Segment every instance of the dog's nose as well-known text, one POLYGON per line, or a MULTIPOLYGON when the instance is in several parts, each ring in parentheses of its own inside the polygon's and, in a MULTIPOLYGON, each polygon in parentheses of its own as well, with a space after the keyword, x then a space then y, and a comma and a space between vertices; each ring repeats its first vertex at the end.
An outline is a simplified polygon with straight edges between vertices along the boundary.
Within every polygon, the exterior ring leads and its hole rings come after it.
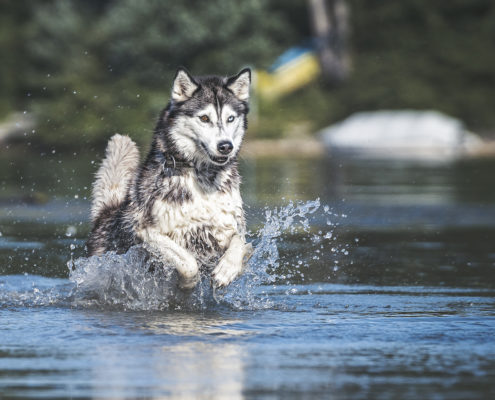
POLYGON ((226 140, 218 143, 217 148, 220 153, 224 155, 228 155, 233 150, 233 146, 232 142, 226 140))

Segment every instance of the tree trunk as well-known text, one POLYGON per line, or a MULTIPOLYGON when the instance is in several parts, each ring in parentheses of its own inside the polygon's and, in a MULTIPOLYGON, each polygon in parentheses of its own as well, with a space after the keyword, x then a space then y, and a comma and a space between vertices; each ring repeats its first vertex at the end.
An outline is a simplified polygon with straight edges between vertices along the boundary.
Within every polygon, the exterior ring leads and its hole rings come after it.
POLYGON ((350 72, 350 59, 348 47, 349 25, 349 19, 350 11, 346 0, 309 0, 309 6, 313 31, 317 41, 317 49, 324 78, 332 83, 337 84, 345 80, 348 76, 350 72))

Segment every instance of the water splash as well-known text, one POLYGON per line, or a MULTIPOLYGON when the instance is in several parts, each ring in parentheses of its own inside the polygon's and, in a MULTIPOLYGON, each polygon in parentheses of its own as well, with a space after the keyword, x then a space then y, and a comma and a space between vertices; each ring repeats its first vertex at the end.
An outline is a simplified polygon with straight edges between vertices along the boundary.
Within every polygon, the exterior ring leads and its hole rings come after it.
POLYGON ((213 300, 206 280, 203 276, 201 281, 192 292, 186 292, 178 289, 177 274, 174 269, 164 266, 157 267, 155 258, 141 246, 133 246, 126 254, 119 254, 109 252, 101 256, 94 256, 75 260, 71 266, 70 279, 75 285, 71 295, 73 305, 81 307, 113 307, 134 310, 191 309, 199 309, 206 308, 213 300))
POLYGON ((246 267, 242 276, 226 288, 214 291, 211 286, 210 277, 204 274, 194 290, 187 292, 177 289, 177 274, 175 270, 165 267, 156 267, 156 260, 140 246, 134 246, 125 254, 120 255, 110 252, 104 255, 78 259, 70 263, 70 279, 74 285, 71 295, 73 306, 90 307, 114 307, 135 310, 203 310, 220 305, 236 309, 262 309, 283 306, 272 302, 266 293, 267 285, 287 284, 293 281, 304 281, 307 269, 311 267, 313 261, 322 257, 329 269, 334 268, 334 262, 325 258, 333 256, 331 251, 324 252, 325 246, 336 246, 335 241, 334 228, 339 224, 331 221, 342 217, 333 213, 328 206, 321 207, 319 199, 313 201, 301 202, 289 202, 286 206, 264 210, 264 221, 258 229, 248 235, 248 240, 254 245, 254 252, 246 267))
MULTIPOLYGON (((269 209, 265 209, 263 226, 256 232, 248 234, 248 238, 252 240, 254 247, 254 252, 243 275, 228 287, 223 294, 223 300, 237 309, 251 309, 270 308, 276 306, 268 297, 263 287, 274 283, 286 277, 277 271, 285 257, 280 255, 280 248, 285 244, 286 234, 294 234, 301 231, 309 235, 311 228, 311 216, 320 209, 320 201, 317 199, 313 201, 295 203, 291 202, 284 207, 269 209)), ((328 213, 329 209, 325 208, 323 212, 328 213)))
POLYGON ((66 279, 42 277, 35 275, 26 274, 22 275, 16 275, 4 276, 0 278, 0 309, 15 307, 35 307, 58 306, 69 305, 68 298, 72 286, 66 279))

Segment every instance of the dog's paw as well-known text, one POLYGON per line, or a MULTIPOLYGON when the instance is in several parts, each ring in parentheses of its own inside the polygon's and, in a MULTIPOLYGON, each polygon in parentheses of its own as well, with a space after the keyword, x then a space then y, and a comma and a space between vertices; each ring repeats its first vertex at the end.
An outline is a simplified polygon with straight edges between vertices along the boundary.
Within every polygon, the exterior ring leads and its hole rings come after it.
POLYGON ((194 288, 198 282, 200 277, 199 269, 195 260, 191 260, 188 264, 181 265, 181 267, 177 269, 179 277, 179 285, 180 289, 186 290, 190 290, 194 288))
POLYGON ((230 284, 235 278, 241 274, 242 270, 242 263, 237 260, 230 257, 222 257, 219 263, 212 273, 213 283, 215 287, 224 287, 230 284))
POLYGON ((191 290, 195 287, 199 280, 199 273, 195 275, 190 277, 188 276, 179 275, 179 288, 183 290, 191 290))

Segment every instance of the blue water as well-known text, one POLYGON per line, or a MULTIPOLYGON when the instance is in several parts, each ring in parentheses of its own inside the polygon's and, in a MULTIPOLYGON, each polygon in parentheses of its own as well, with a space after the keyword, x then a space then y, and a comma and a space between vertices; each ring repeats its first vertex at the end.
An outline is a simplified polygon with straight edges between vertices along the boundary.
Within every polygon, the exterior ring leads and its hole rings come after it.
POLYGON ((268 309, 240 311, 220 304, 202 312, 183 312, 133 311, 73 308, 54 296, 52 304, 35 305, 37 296, 33 288, 59 294, 66 290, 67 280, 22 276, 3 280, 18 289, 25 288, 24 305, 4 305, 0 312, 2 323, 0 334, 2 340, 0 389, 3 396, 81 397, 144 398, 162 396, 228 398, 272 398, 301 397, 338 398, 489 398, 494 392, 495 351, 493 334, 495 327, 493 290, 482 290, 319 284, 262 288, 274 305, 268 309))
MULTIPOLYGON (((150 275, 135 267, 141 262, 139 248, 124 256, 108 255, 103 258, 82 259, 87 231, 88 191, 64 192, 61 188, 44 203, 32 203, 15 191, 15 180, 4 179, 0 223, 0 398, 159 398, 270 399, 305 398, 358 399, 495 399, 495 195, 492 183, 493 162, 428 166, 373 163, 337 163, 330 161, 262 160, 243 164, 244 188, 251 240, 257 249, 244 276, 226 290, 213 293, 206 275, 196 290, 188 295, 177 291, 162 274, 150 275), (293 175, 273 181, 273 177, 292 171, 293 175)), ((91 175, 65 173, 67 188, 88 188, 91 175)), ((25 172, 27 189, 51 179, 34 168, 25 172)), ((63 167, 73 170, 70 160, 63 160, 63 167)))

